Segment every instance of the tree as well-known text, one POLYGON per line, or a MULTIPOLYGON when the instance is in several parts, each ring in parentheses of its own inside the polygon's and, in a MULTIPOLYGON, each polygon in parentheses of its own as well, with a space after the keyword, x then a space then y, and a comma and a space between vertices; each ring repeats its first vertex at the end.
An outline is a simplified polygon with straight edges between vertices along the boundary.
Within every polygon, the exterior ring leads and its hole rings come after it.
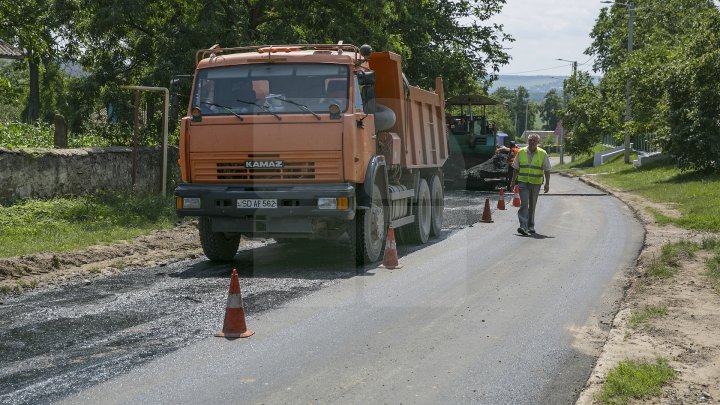
POLYGON ((5 40, 23 50, 25 54, 24 60, 28 68, 28 93, 26 106, 22 115, 23 120, 33 123, 39 118, 41 110, 41 66, 52 68, 52 64, 57 61, 60 50, 58 35, 62 32, 60 14, 57 3, 51 0, 26 0, 19 2, 0 0, 0 34, 5 40))
POLYGON ((569 100, 561 116, 564 128, 572 128, 571 132, 565 137, 565 150, 571 154, 581 154, 589 152, 593 146, 599 142, 607 126, 605 108, 600 91, 593 83, 591 76, 585 72, 578 72, 565 81, 564 90, 569 100))
POLYGON ((720 13, 711 0, 640 0, 635 2, 638 15, 634 25, 632 55, 627 53, 627 7, 617 4, 608 9, 603 9, 591 34, 594 41, 586 53, 596 55, 594 69, 605 72, 599 86, 604 100, 606 129, 618 134, 627 130, 632 135, 644 136, 653 133, 660 138, 660 146, 678 161, 682 169, 718 170, 715 163, 720 156, 714 148, 712 138, 717 115, 707 98, 720 79, 713 75, 704 76, 700 69, 707 72, 711 65, 707 64, 718 44, 716 19, 720 13), (632 119, 627 123, 623 122, 626 83, 631 83, 630 105, 632 119), (701 150, 696 150, 694 145, 700 145, 701 150), (694 146, 686 147, 690 142, 694 146))
POLYGON ((720 92, 720 13, 709 11, 696 15, 698 22, 697 29, 705 35, 693 37, 683 49, 683 53, 671 67, 666 83, 667 91, 667 115, 670 130, 662 135, 661 141, 663 149, 676 159, 680 168, 706 172, 720 173, 720 100, 718 96, 720 92))
POLYGON ((505 0, 465 0, 454 2, 426 0, 411 3, 392 0, 371 0, 363 2, 340 0, 331 2, 303 0, 289 2, 280 0, 208 1, 193 2, 186 0, 74 0, 76 11, 70 23, 74 33, 71 47, 80 51, 82 65, 91 75, 86 81, 94 84, 80 87, 87 91, 85 99, 101 99, 104 105, 112 104, 121 121, 129 121, 132 108, 127 92, 117 91, 118 84, 165 86, 174 75, 191 73, 195 67, 195 50, 206 48, 216 43, 222 46, 236 46, 287 43, 336 43, 340 40, 358 45, 368 43, 378 50, 390 50, 403 56, 405 72, 411 82, 426 88, 434 87, 436 76, 443 76, 447 95, 478 91, 483 83, 488 83, 509 57, 500 44, 500 40, 511 40, 499 26, 487 23, 488 19, 500 11, 505 0))
POLYGON ((541 119, 545 121, 544 130, 555 130, 556 127, 559 120, 558 115, 562 107, 562 100, 555 89, 551 89, 545 96, 540 108, 540 113, 541 119))

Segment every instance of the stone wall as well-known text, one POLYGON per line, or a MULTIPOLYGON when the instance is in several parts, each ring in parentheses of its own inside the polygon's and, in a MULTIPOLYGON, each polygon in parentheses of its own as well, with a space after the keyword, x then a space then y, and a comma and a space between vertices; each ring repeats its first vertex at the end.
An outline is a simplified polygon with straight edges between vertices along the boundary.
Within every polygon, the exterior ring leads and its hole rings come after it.
MULTIPOLYGON (((64 195, 80 195, 102 190, 129 191, 132 187, 132 147, 99 147, 97 148, 65 149, 25 149, 21 150, 0 148, 0 201, 11 201, 23 198, 45 198, 64 195)), ((135 190, 142 192, 161 192, 162 148, 158 147, 138 147, 135 190)), ((168 147, 168 194, 172 193, 172 179, 179 179, 178 154, 178 147, 168 147)))

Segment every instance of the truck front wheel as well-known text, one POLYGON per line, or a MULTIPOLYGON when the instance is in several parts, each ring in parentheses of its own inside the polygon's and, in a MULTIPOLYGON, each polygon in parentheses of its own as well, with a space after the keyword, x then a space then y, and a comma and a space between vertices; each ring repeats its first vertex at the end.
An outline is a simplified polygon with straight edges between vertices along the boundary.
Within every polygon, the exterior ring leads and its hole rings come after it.
POLYGON ((372 191, 371 202, 369 209, 360 211, 356 217, 356 227, 355 244, 356 262, 360 264, 370 263, 378 261, 383 251, 386 233, 385 212, 381 193, 378 186, 374 183, 372 191))
POLYGON ((212 231, 210 218, 204 217, 200 217, 199 222, 199 233, 201 244, 203 251, 210 261, 229 261, 233 259, 238 250, 241 234, 228 234, 221 232, 214 232, 212 231))

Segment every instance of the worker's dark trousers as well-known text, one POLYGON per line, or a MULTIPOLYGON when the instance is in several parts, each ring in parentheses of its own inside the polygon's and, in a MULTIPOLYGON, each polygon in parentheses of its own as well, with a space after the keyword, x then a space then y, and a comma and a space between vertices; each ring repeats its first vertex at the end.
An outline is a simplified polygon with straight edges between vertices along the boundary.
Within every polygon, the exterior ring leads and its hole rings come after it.
POLYGON ((540 184, 531 184, 522 182, 518 182, 518 189, 521 201, 521 205, 518 211, 518 217, 521 227, 525 229, 534 229, 535 222, 534 221, 535 210, 537 201, 542 185, 540 184))

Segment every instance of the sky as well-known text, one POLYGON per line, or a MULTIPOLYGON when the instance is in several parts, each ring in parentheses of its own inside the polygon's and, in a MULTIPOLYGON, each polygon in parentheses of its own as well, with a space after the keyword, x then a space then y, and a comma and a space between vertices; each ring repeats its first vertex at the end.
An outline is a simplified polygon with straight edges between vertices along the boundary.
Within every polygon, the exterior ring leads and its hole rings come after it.
POLYGON ((602 7, 609 5, 596 0, 507 0, 502 12, 490 21, 504 25, 504 31, 515 38, 515 42, 504 44, 512 58, 510 63, 500 68, 500 74, 567 76, 572 72, 571 62, 557 61, 558 58, 578 62, 578 70, 587 71, 591 69, 592 61, 584 52, 591 43, 589 35, 602 7))
MULTIPOLYGON (((592 42, 589 35, 602 8, 610 6, 597 0, 508 0, 500 13, 490 21, 504 25, 504 31, 515 38, 515 42, 504 44, 512 58, 510 63, 501 67, 499 74, 569 76, 572 71, 571 62, 558 61, 557 58, 578 62, 578 71, 591 71, 593 61, 584 52, 592 42)), ((714 4, 720 9, 720 0, 713 0, 714 4)))

